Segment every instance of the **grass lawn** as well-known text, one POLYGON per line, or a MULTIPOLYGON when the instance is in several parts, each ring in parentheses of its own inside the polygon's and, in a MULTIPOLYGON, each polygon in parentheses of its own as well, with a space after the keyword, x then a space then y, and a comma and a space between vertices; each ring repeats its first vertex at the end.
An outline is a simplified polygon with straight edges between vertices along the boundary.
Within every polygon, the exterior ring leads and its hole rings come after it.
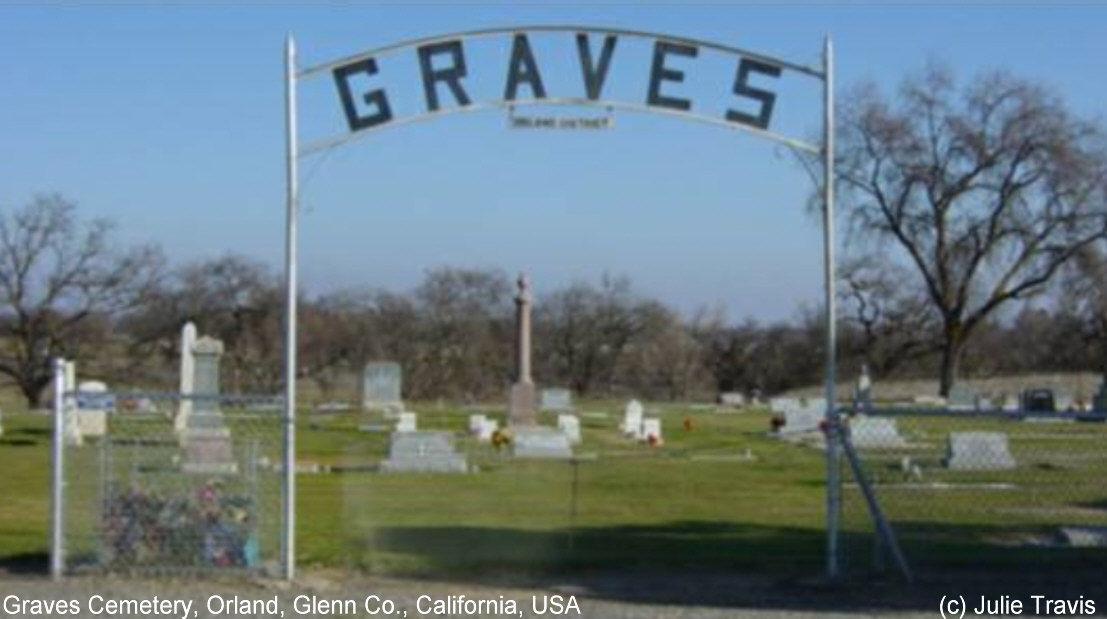
MULTIPOLYGON (((297 516, 299 564, 392 574, 515 573, 602 568, 639 569, 734 569, 807 574, 819 573, 824 560, 824 454, 820 450, 767 436, 769 412, 715 413, 697 406, 647 404, 647 414, 663 418, 665 445, 655 449, 623 438, 616 429, 621 417, 621 402, 599 401, 581 405, 582 444, 576 462, 515 460, 464 435, 469 413, 504 414, 415 403, 420 429, 456 430, 456 445, 479 470, 471 474, 382 474, 367 470, 387 455, 388 433, 359 431, 359 425, 387 425, 378 413, 299 413, 298 460, 355 471, 298 475, 297 516)), ((1042 562, 1103 560, 1096 552, 1044 547, 1033 540, 1048 538, 1062 524, 1107 525, 1107 428, 1102 424, 1029 424, 996 420, 907 417, 898 420, 908 448, 864 453, 867 469, 913 563, 934 568, 948 564, 1019 566, 1042 562), (949 471, 940 464, 949 430, 1007 431, 1019 467, 1012 471, 978 472, 949 471), (924 469, 924 480, 906 480, 899 464, 905 454, 924 469)), ((6 412, 0 446, 0 561, 42 556, 46 553, 49 480, 49 417, 6 412)), ((92 442, 69 451, 70 529, 87 543, 96 524, 100 448, 92 442)), ((871 529, 855 487, 846 482, 844 545, 850 565, 869 566, 871 529)), ((275 556, 280 476, 269 472, 258 477, 268 500, 265 556, 275 556)), ((277 423, 253 420, 251 425, 231 425, 236 438, 252 433, 263 438, 262 456, 278 459, 277 423)))

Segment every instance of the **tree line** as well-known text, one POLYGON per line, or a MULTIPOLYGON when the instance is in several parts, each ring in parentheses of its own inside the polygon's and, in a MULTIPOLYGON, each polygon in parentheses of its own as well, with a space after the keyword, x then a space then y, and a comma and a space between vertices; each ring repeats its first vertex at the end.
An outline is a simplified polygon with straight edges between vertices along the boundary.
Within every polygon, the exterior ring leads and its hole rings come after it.
MULTIPOLYGON (((935 376, 945 396, 960 376, 1034 371, 1107 370, 1107 136, 1100 123, 1074 114, 1047 86, 995 71, 962 83, 937 64, 907 77, 892 95, 873 84, 859 84, 839 104, 835 181, 846 235, 838 278, 840 302, 840 378, 854 375, 866 364, 878 379, 935 376)), ((225 342, 224 390, 274 393, 281 387, 281 278, 268 266, 243 256, 227 255, 173 267, 155 245, 124 247, 114 239, 112 222, 82 220, 73 201, 45 194, 16 209, 0 211, 0 376, 14 384, 33 407, 39 404, 50 378, 51 357, 77 358, 84 374, 136 389, 175 388, 179 329, 187 319, 225 342)), ((705 398, 727 390, 766 395, 821 382, 824 337, 821 308, 801 308, 792 319, 769 323, 733 320, 718 307, 687 314, 637 292, 626 277, 606 275, 595 282, 577 282, 540 295, 534 306, 534 368, 541 384, 568 386, 580 396, 637 396, 655 398, 705 398)), ((477 400, 501 397, 512 378, 513 310, 511 277, 499 269, 434 268, 410 291, 348 290, 300 296, 299 375, 320 399, 346 392, 366 361, 388 359, 403 365, 405 397, 477 400)))

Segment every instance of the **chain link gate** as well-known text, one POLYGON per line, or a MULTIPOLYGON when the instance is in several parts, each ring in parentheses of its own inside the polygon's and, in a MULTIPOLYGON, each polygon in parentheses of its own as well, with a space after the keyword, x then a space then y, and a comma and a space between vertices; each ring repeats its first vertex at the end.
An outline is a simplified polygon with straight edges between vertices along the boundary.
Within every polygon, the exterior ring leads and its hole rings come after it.
POLYGON ((94 571, 147 575, 207 572, 279 573, 282 538, 282 485, 281 398, 261 395, 182 395, 178 393, 65 391, 62 377, 55 378, 54 485, 54 518, 51 571, 55 575, 94 571))

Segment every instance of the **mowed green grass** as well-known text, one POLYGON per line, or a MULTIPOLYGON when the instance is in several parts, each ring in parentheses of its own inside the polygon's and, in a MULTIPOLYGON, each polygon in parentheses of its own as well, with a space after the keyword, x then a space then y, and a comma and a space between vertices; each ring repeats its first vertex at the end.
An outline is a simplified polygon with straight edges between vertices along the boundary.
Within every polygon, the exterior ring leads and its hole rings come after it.
MULTIPOLYGON (((622 437, 618 431, 622 402, 604 401, 581 405, 583 441, 573 462, 518 460, 465 436, 469 413, 482 412, 503 421, 504 413, 415 404, 420 429, 455 431, 456 446, 478 470, 470 474, 380 474, 371 470, 388 452, 388 432, 360 432, 359 425, 390 425, 378 413, 299 413, 297 460, 350 469, 345 472, 298 475, 297 552, 300 564, 394 574, 520 572, 590 568, 695 569, 746 569, 794 573, 818 573, 824 561, 824 452, 768 436, 769 412, 722 413, 684 405, 647 405, 647 414, 662 417, 666 444, 656 449, 622 437)), ((891 521, 898 527, 909 559, 935 566, 946 563, 1016 565, 1033 561, 1086 560, 1088 553, 1031 544, 1064 524, 1107 525, 1107 427, 1102 424, 1031 424, 993 420, 907 417, 898 421, 909 448, 864 452, 865 465, 891 521), (1012 471, 952 472, 940 464, 949 431, 994 430, 1008 433, 1019 467, 1012 471), (908 479, 899 466, 904 455, 923 468, 923 480, 908 479)), ((0 559, 46 553, 49 482, 49 418, 23 413, 4 415, 5 434, 0 440, 0 559)), ((87 540, 94 530, 100 448, 94 442, 68 452, 74 501, 88 506, 71 515, 71 529, 87 540)), ((868 564, 871 526, 855 486, 846 481, 845 548, 852 564, 868 564)), ((255 420, 232 425, 237 440, 253 432, 263 439, 265 457, 278 459, 277 425, 255 420)), ((261 483, 270 496, 270 524, 277 522, 278 474, 268 473, 261 483)), ((554 415, 543 415, 543 424, 554 425, 554 415)), ((271 555, 276 539, 267 537, 271 555)))

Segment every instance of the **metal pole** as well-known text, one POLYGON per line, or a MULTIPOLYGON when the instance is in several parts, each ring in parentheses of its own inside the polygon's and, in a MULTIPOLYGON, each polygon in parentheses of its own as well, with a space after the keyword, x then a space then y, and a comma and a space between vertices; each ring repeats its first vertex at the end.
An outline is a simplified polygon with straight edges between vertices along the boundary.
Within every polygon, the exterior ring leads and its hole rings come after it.
POLYGON ((836 274, 834 244, 835 240, 834 187, 834 130, 833 49, 829 34, 824 41, 824 81, 823 192, 824 204, 823 208, 826 348, 825 373, 827 467, 826 478, 827 574, 830 579, 839 576, 839 538, 841 499, 839 425, 836 403, 836 304, 835 281, 836 274))
POLYGON ((297 160, 296 93, 295 45, 291 34, 287 37, 285 53, 286 163, 287 199, 286 210, 285 281, 285 339, 284 346, 285 368, 285 386, 283 412, 283 448, 284 452, 283 469, 283 521, 282 542, 284 578, 291 581, 294 577, 295 567, 295 440, 297 341, 297 250, 296 232, 298 211, 297 160))
POLYGON ((55 358, 53 362, 53 427, 51 464, 52 468, 51 531, 51 553, 50 572, 53 579, 60 579, 64 571, 64 531, 63 510, 64 470, 64 385, 65 359, 55 358))

